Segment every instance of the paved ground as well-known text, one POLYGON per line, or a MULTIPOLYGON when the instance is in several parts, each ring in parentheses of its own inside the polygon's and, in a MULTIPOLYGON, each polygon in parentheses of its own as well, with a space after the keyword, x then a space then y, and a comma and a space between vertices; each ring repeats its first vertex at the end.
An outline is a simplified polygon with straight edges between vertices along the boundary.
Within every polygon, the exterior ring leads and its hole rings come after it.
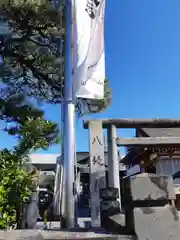
MULTIPOLYGON (((90 218, 78 218, 78 224, 80 228, 85 228, 85 227, 87 228, 90 224, 90 218)), ((48 229, 60 229, 60 223, 56 221, 56 222, 54 221, 52 222, 48 222, 48 229)), ((37 225, 36 229, 43 229, 44 227, 44 225, 42 221, 40 222, 38 222, 37 225)))
MULTIPOLYGON (((50 222, 52 223, 48 222, 47 227, 48 225, 48 229, 55 230, 60 229, 60 223, 58 222, 50 222)), ((43 222, 38 222, 36 226, 36 229, 43 229, 44 227, 44 226, 43 222)))
POLYGON ((1 231, 0 234, 0 240, 66 240, 64 239, 69 240, 79 239, 79 240, 83 239, 90 240, 94 239, 105 240, 111 240, 109 239, 116 240, 128 240, 133 239, 132 237, 124 236, 113 235, 105 234, 90 232, 70 232, 56 231, 52 231, 32 230, 14 230, 12 231, 1 231))
MULTIPOLYGON (((86 232, 80 231, 82 232, 72 232, 60 231, 60 226, 59 222, 54 222, 48 223, 48 228, 51 228, 51 230, 43 230, 44 226, 43 222, 38 222, 37 225, 37 230, 35 230, 15 231, 15 233, 7 233, 6 238, 1 238, 1 233, 0 236, 0 240, 26 240, 44 240, 42 239, 50 240, 54 240, 71 239, 69 240, 78 239, 84 239, 88 240, 93 239, 103 239, 107 240, 112 239, 125 240, 129 240, 134 238, 127 236, 113 235, 109 234, 93 232, 93 231, 86 232)), ((6 235, 2 236, 5 237, 5 236, 6 235)))

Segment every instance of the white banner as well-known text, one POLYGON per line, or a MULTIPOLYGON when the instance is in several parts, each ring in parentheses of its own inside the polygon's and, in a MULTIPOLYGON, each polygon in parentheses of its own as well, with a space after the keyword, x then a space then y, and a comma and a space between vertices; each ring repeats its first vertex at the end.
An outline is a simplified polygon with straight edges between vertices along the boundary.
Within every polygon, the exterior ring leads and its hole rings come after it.
POLYGON ((73 88, 75 96, 79 98, 100 99, 104 99, 104 91, 105 69, 105 65, 104 42, 104 20, 105 0, 74 0, 75 4, 73 10, 73 40, 74 44, 73 59, 73 88))

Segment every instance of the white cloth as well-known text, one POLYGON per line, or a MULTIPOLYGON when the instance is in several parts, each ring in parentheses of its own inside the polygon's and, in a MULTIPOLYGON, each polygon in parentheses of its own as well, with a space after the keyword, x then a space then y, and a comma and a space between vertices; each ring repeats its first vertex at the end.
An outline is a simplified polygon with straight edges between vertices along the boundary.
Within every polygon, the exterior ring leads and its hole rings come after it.
POLYGON ((72 27, 74 47, 73 50, 73 88, 75 96, 79 98, 100 99, 104 99, 104 91, 105 69, 105 64, 104 41, 104 20, 105 0, 74 0, 73 13, 73 23, 72 27))

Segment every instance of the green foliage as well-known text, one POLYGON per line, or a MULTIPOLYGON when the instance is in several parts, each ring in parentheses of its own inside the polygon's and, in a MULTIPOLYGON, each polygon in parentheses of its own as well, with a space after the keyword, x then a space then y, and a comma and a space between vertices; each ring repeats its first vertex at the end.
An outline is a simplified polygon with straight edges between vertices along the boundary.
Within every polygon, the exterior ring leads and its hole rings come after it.
POLYGON ((10 1, 2 0, 0 3, 0 15, 4 22, 9 27, 6 36, 0 38, 0 54, 3 58, 3 62, 0 66, 0 77, 1 81, 0 90, 0 119, 8 123, 4 130, 19 140, 17 145, 10 151, 6 149, 0 151, 0 229, 6 229, 13 226, 17 219, 18 214, 21 206, 28 198, 34 185, 34 173, 28 173, 23 170, 23 165, 29 153, 39 148, 47 149, 49 146, 58 142, 58 129, 57 125, 43 118, 43 111, 40 110, 39 102, 44 101, 50 103, 59 102, 62 92, 62 77, 59 71, 58 59, 54 48, 54 38, 61 35, 59 24, 60 13, 53 9, 48 5, 38 4, 38 1, 10 1))
POLYGON ((33 105, 23 94, 17 94, 12 92, 11 89, 2 89, 4 90, 0 90, 0 120, 3 120, 7 122, 14 122, 21 123, 25 121, 28 117, 41 117, 43 116, 43 112, 35 107, 33 105))
MULTIPOLYGON (((14 225, 18 220, 17 216, 23 203, 27 200, 35 183, 35 178, 34 172, 27 173, 23 169, 23 165, 26 160, 27 162, 27 157, 30 152, 39 148, 47 148, 53 144, 58 143, 58 130, 57 125, 40 117, 27 117, 22 114, 17 114, 18 120, 15 125, 5 129, 10 135, 16 136, 19 140, 17 145, 10 151, 5 149, 0 152, 0 214, 0 229, 6 229, 14 226, 14 225)), ((34 116, 39 115, 39 111, 37 115, 36 110, 34 116)))
POLYGON ((58 47, 57 38, 64 38, 64 34, 62 30, 64 27, 64 20, 60 26, 60 19, 63 15, 63 11, 60 7, 55 9, 46 1, 43 2, 46 4, 39 4, 38 1, 14 1, 10 1, 2 0, 0 6, 1 15, 8 25, 11 32, 2 41, 0 48, 0 53, 3 57, 3 63, 1 66, 1 75, 3 83, 16 89, 16 93, 22 93, 50 103, 56 103, 60 101, 63 93, 64 79, 63 75, 64 71, 60 71, 61 66, 57 63, 61 61, 58 58, 58 47))
POLYGON ((21 207, 21 206, 28 198, 31 192, 31 188, 33 183, 32 178, 32 174, 30 173, 26 173, 23 169, 22 171, 22 166, 17 156, 16 156, 11 152, 5 149, 1 151, 0 156, 1 169, 0 170, 0 229, 7 229, 11 227, 14 227, 17 219, 17 215, 18 211, 21 207))
POLYGON ((36 180, 34 171, 28 173, 23 170, 23 164, 27 161, 27 157, 30 152, 39 148, 47 149, 50 145, 58 142, 58 130, 56 125, 51 122, 39 117, 35 119, 30 118, 23 123, 15 127, 12 127, 6 130, 11 134, 18 137, 19 141, 17 145, 14 149, 10 151, 5 149, 0 152, 0 212, 0 229, 6 229, 14 226, 18 219, 17 216, 20 210, 22 205, 28 198, 34 185, 36 180))
POLYGON ((36 119, 28 119, 24 124, 19 127, 19 129, 15 128, 12 128, 7 131, 11 131, 10 132, 19 136, 19 143, 15 149, 16 154, 19 155, 27 155, 28 151, 31 151, 39 149, 39 148, 43 149, 47 149, 50 145, 56 144, 59 142, 58 133, 58 126, 50 121, 45 120, 42 118, 38 118, 36 119))

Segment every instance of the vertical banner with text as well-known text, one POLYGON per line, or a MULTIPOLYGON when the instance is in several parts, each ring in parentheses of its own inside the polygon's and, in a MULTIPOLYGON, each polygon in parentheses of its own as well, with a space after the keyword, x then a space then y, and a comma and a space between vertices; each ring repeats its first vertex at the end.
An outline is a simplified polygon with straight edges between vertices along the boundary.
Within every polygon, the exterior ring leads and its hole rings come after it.
POLYGON ((105 64, 104 43, 104 20, 105 4, 105 0, 74 0, 75 3, 73 9, 74 9, 73 30, 73 63, 73 89, 75 97, 81 98, 96 99, 103 99, 104 97, 105 64))

